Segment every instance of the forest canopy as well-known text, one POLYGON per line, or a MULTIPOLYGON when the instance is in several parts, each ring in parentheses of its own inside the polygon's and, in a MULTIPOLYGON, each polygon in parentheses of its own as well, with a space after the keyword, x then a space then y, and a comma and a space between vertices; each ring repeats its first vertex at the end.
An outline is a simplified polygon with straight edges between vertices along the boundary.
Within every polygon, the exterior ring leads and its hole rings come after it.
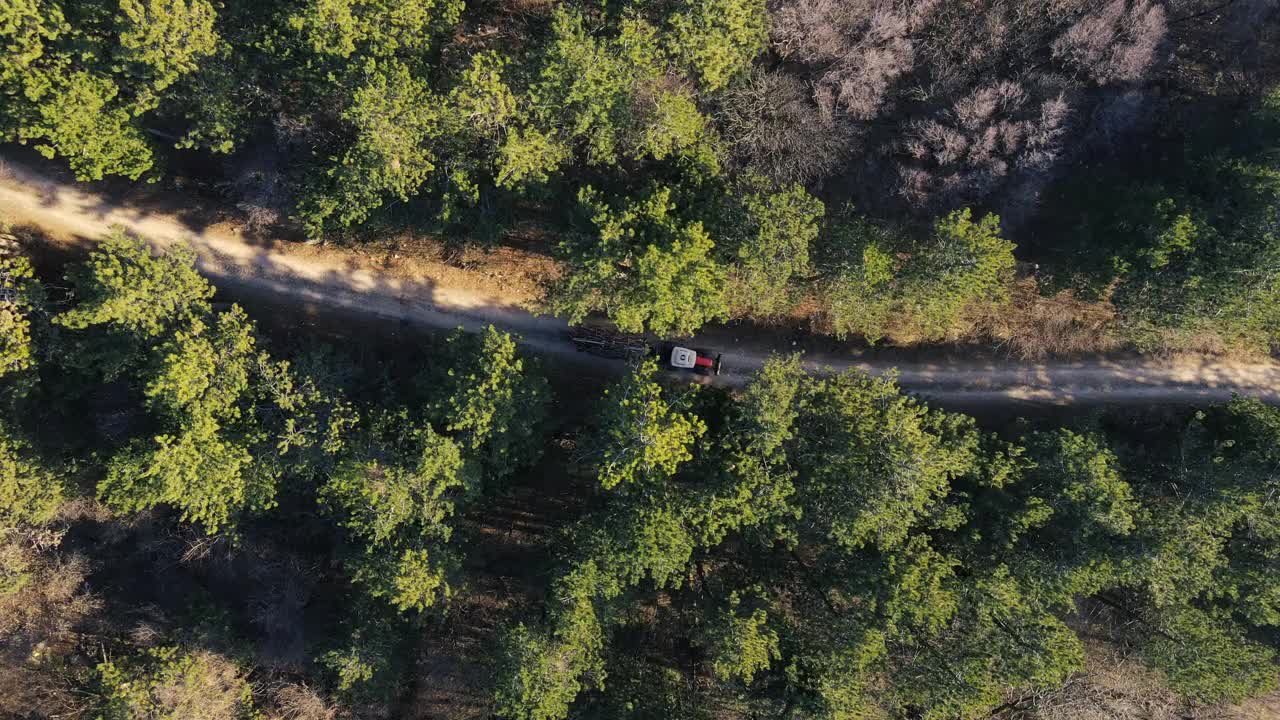
POLYGON ((727 316, 769 319, 803 313, 827 333, 905 342, 954 338, 973 328, 973 314, 1001 306, 1017 273, 1050 295, 1066 288, 1085 300, 1114 302, 1121 339, 1137 346, 1184 345, 1212 335, 1224 346, 1265 350, 1278 337, 1276 253, 1276 7, 1265 0, 1052 0, 1032 10, 1014 0, 799 0, 487 2, 452 0, 119 1, 10 0, 0 11, 0 137, 64 162, 79 179, 165 180, 198 169, 196 184, 239 207, 249 225, 336 241, 358 241, 379 233, 425 232, 487 245, 533 224, 559 239, 541 247, 566 267, 548 305, 571 318, 600 312, 627 329, 681 334, 727 316), (1005 239, 1023 262, 1019 274, 1008 257, 965 258, 936 228, 966 209, 1005 239), (955 263, 985 266, 984 277, 957 277, 955 263))
MULTIPOLYGON (((34 251, 33 227, 0 232, 0 717, 22 720, 388 720, 395 718, 538 720, 1165 720, 1217 720, 1276 702, 1280 671, 1280 409, 1245 397, 1215 405, 1114 408, 977 419, 906 394, 891 376, 808 371, 801 355, 781 355, 724 385, 690 383, 646 359, 584 372, 541 361, 519 337, 492 326, 445 332, 315 324, 215 289, 180 242, 163 251, 117 227, 70 258, 34 251)), ((688 339, 706 325, 934 349, 961 341, 1024 357, 1117 350, 1274 354, 1280 346, 1280 4, 1265 0, 0 0, 0 139, 5 153, 110 193, 149 186, 238 223, 243 239, 439 249, 443 261, 504 250, 550 267, 536 310, 630 334, 688 339)))
MULTIPOLYGON (((583 377, 558 390, 514 337, 494 329, 436 337, 402 358, 373 344, 361 357, 314 337, 264 332, 240 306, 219 302, 184 251, 158 255, 137 238, 116 232, 46 287, 20 254, 6 257, 1 311, 14 328, 0 385, 0 618, 1 706, 18 717, 403 717, 421 684, 509 719, 725 716, 980 718, 1013 708, 1041 719, 1078 704, 1097 658, 1122 649, 1150 680, 1110 691, 1140 702, 1182 707, 1239 702, 1277 687, 1280 410, 1245 398, 1202 410, 1092 416, 1066 425, 1013 423, 993 433, 965 415, 931 408, 887 380, 857 373, 806 375, 797 356, 774 358, 740 392, 678 382, 647 360, 583 398, 583 377), (466 680, 440 678, 451 666, 466 680)), ((972 222, 957 216, 941 233, 972 222)))

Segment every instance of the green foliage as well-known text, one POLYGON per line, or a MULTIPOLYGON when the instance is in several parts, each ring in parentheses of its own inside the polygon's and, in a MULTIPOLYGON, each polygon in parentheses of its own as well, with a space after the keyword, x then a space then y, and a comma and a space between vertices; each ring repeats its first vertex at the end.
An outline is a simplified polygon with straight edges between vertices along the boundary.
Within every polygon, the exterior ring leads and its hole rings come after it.
POLYGON ((556 140, 553 136, 542 132, 535 128, 516 128, 507 134, 498 150, 496 183, 501 187, 514 188, 526 183, 543 183, 570 158, 570 149, 556 140))
POLYGON ((976 459, 976 439, 969 430, 953 437, 943 431, 944 416, 901 394, 891 381, 871 379, 854 371, 808 383, 804 413, 800 416, 788 456, 799 471, 805 490, 801 500, 807 517, 825 529, 829 540, 850 549, 873 543, 885 551, 905 542, 914 523, 948 490, 950 480, 969 470, 976 459))
MULTIPOLYGON (((858 374, 812 375, 795 357, 770 360, 741 392, 663 387, 652 359, 607 392, 600 410, 575 441, 580 454, 569 472, 589 472, 596 481, 584 513, 565 530, 542 619, 512 625, 502 638, 494 689, 497 713, 512 718, 703 716, 712 697, 761 716, 979 718, 1017 691, 1052 691, 1084 666, 1084 644, 1064 619, 1088 602, 1095 633, 1110 633, 1195 702, 1236 701, 1272 687, 1275 680, 1272 631, 1280 622, 1280 532, 1275 469, 1280 461, 1280 410, 1248 399, 1196 413, 1174 432, 1159 428, 1129 447, 1105 436, 1115 421, 1093 423, 1091 432, 1043 429, 1013 443, 980 433, 971 419, 926 408, 893 384, 858 374), (671 638, 688 638, 703 666, 691 673, 668 656, 671 638)), ((373 383, 352 397, 376 406, 361 414, 331 377, 348 372, 315 354, 285 364, 263 354, 243 310, 212 311, 208 288, 181 258, 153 257, 142 243, 118 236, 102 243, 72 276, 75 290, 53 333, 33 332, 39 384, 69 368, 75 377, 32 389, 57 401, 30 421, 18 412, 0 436, 0 521, 23 530, 52 518, 61 500, 63 466, 102 469, 97 493, 112 508, 125 513, 162 505, 213 533, 276 502, 318 499, 341 533, 337 556, 354 589, 355 621, 319 660, 349 700, 373 703, 397 694, 413 618, 457 594, 462 564, 453 518, 490 478, 534 461, 541 449, 537 416, 547 410, 546 386, 520 355, 515 339, 492 328, 477 336, 455 334, 434 355, 423 376, 422 417, 386 408, 390 387, 373 383), (91 456, 42 461, 57 430, 33 452, 26 423, 85 407, 96 379, 125 378, 145 416, 105 464, 91 456), (51 339, 88 351, 80 358, 44 349, 51 339)), ((154 656, 104 662, 96 676, 103 717, 233 716, 242 710, 243 672, 215 656, 170 650, 154 656)), ((31 585, 31 558, 0 549, 0 587, 31 585)))
POLYGON ((1076 529, 1081 541, 1093 534, 1117 536, 1129 534, 1133 530, 1138 509, 1129 485, 1121 476, 1116 455, 1098 438, 1063 430, 1050 434, 1033 436, 1027 440, 1028 454, 1037 461, 1025 481, 1031 485, 1053 515, 1055 521, 1076 529))
POLYGON ((98 716, 104 720, 134 720, 138 718, 152 718, 159 720, 249 720, 255 716, 251 686, 242 671, 226 658, 205 651, 184 651, 176 647, 160 647, 148 651, 145 655, 119 660, 106 660, 96 667, 98 691, 95 697, 98 716))
POLYGON ((516 120, 521 109, 520 102, 508 83, 507 77, 512 71, 510 60, 494 51, 485 51, 473 55, 467 69, 463 71, 460 80, 450 93, 450 100, 466 127, 491 136, 516 120))
POLYGON ((576 665, 582 658, 577 648, 519 624, 505 634, 499 658, 499 684, 495 695, 496 710, 500 716, 514 720, 557 720, 566 716, 570 706, 582 688, 576 665))
POLYGON ((244 514, 273 508, 279 480, 287 471, 304 477, 332 467, 345 444, 344 435, 356 423, 354 409, 339 397, 328 396, 258 350, 254 326, 239 306, 215 315, 208 301, 214 290, 195 272, 189 250, 153 256, 142 241, 116 233, 100 242, 85 263, 69 272, 76 302, 53 320, 72 333, 65 338, 73 350, 63 362, 111 381, 123 374, 139 390, 151 419, 144 435, 133 438, 108 460, 96 494, 111 508, 129 513, 164 505, 176 509, 183 520, 201 524, 210 534, 226 528, 244 514))
POLYGON ((228 522, 235 511, 245 507, 258 510, 262 504, 252 504, 251 479, 246 476, 253 457, 244 448, 220 438, 216 432, 206 425, 177 435, 159 435, 150 441, 138 440, 114 458, 98 487, 99 497, 109 506, 120 511, 139 511, 165 503, 179 509, 183 520, 202 523, 208 532, 213 533, 228 522))
POLYGON ((350 561, 353 577, 375 597, 383 598, 401 611, 427 609, 452 593, 447 577, 455 562, 444 547, 453 532, 447 521, 454 512, 457 492, 470 484, 460 448, 453 440, 435 433, 429 426, 414 427, 405 417, 387 417, 365 442, 365 451, 339 463, 321 489, 320 498, 359 547, 350 561), (386 456, 380 438, 403 449, 386 456))
POLYGON ((631 86, 634 77, 652 74, 656 49, 652 44, 652 34, 637 24, 631 25, 632 35, 621 47, 608 45, 589 35, 583 16, 570 9, 561 7, 556 10, 552 20, 553 40, 547 45, 538 80, 530 89, 530 98, 534 108, 544 124, 569 138, 581 138, 590 156, 598 162, 611 162, 620 152, 620 130, 627 125, 631 86), (638 67, 628 67, 628 59, 641 61, 638 67))
POLYGON ((722 616, 712 621, 712 629, 704 642, 712 651, 712 670, 721 681, 736 679, 749 684, 755 675, 769 668, 770 664, 779 657, 778 634, 768 627, 768 616, 766 611, 759 608, 744 614, 740 614, 741 598, 735 593, 730 596, 729 606, 722 616))
POLYGON ((73 330, 102 325, 128 333, 140 339, 156 338, 170 328, 184 324, 209 312, 208 302, 215 290, 193 269, 194 253, 181 246, 155 257, 142 240, 117 230, 100 240, 85 263, 69 273, 68 279, 72 284, 77 305, 55 316, 53 322, 73 330))
POLYGON ((607 692, 585 697, 571 711, 575 720, 663 720, 669 718, 680 718, 684 720, 711 720, 714 711, 712 703, 700 690, 697 682, 681 669, 664 660, 639 657, 629 652, 611 654, 607 664, 608 680, 607 692))
POLYGON ((1057 273, 1096 295, 1111 289, 1126 332, 1140 345, 1176 344, 1188 336, 1217 336, 1228 344, 1266 350, 1280 337, 1280 238, 1276 231, 1273 211, 1280 199, 1280 167, 1276 150, 1280 145, 1280 89, 1272 88, 1250 112, 1232 113, 1219 111, 1197 114, 1179 132, 1181 147, 1158 158, 1153 167, 1136 175, 1129 167, 1114 176, 1065 183, 1066 206, 1061 215, 1071 218, 1050 243, 1060 249, 1057 273))
POLYGON ((346 227, 365 221, 372 210, 381 206, 387 196, 407 200, 418 191, 435 167, 435 157, 430 144, 439 130, 438 101, 424 82, 412 76, 405 65, 392 61, 380 64, 368 63, 365 67, 363 82, 342 117, 352 129, 355 138, 340 157, 335 157, 322 182, 312 188, 300 204, 299 215, 310 237, 321 237, 327 226, 346 227))
POLYGON ((487 478, 503 479, 521 468, 534 464, 541 457, 543 440, 542 429, 546 421, 549 392, 545 378, 534 369, 527 368, 528 360, 519 354, 515 337, 489 326, 479 339, 457 330, 448 340, 450 365, 444 390, 448 395, 438 413, 444 418, 445 427, 482 467, 487 478))
POLYGON ((20 123, 8 139, 26 143, 37 140, 34 148, 47 158, 61 156, 67 159, 78 180, 84 181, 99 180, 108 175, 119 175, 136 180, 151 168, 153 160, 150 146, 141 130, 132 124, 129 111, 116 102, 120 90, 111 80, 83 71, 44 76, 38 85, 33 81, 28 83, 26 95, 36 106, 20 123))
POLYGON ((35 456, 27 445, 6 422, 0 420, 0 527, 5 528, 20 524, 40 525, 52 520, 63 500, 62 481, 35 456))
POLYGON ((577 564, 557 580, 553 587, 553 606, 551 627, 531 629, 519 623, 505 634, 498 662, 498 683, 494 694, 498 715, 515 720, 553 720, 565 717, 571 704, 584 688, 603 686, 605 678, 604 654, 606 625, 611 621, 611 604, 623 590, 614 574, 594 560, 587 560, 577 564))
POLYGON ((790 534, 785 524, 797 517, 798 510, 792 503, 797 473, 787 462, 787 444, 794 439, 802 394, 807 383, 799 356, 771 358, 760 370, 730 411, 729 426, 732 430, 720 439, 723 466, 717 483, 691 503, 690 518, 703 544, 712 545, 719 543, 730 533, 747 528, 763 527, 782 538, 790 534))
POLYGON ((251 132, 254 119, 252 112, 251 88, 244 87, 242 68, 237 65, 238 58, 223 44, 213 56, 203 59, 197 71, 184 78, 181 91, 173 103, 189 125, 175 144, 175 148, 193 150, 206 149, 212 153, 229 154, 242 145, 251 132))
POLYGON ((656 383, 657 363, 650 359, 644 362, 624 381, 608 390, 606 402, 600 413, 600 429, 590 441, 586 453, 596 463, 598 481, 606 490, 621 484, 647 481, 673 475, 680 466, 692 458, 691 448, 707 429, 700 418, 682 412, 665 397, 661 387, 656 383))
POLYGON ((900 706, 925 708, 920 717, 933 719, 983 717, 1000 702, 1009 687, 1045 690, 1057 687, 1084 667, 1083 644, 1061 620, 1029 602, 1021 588, 998 569, 991 577, 978 580, 962 592, 949 626, 918 640, 924 652, 913 657, 897 674, 901 684, 895 699, 900 706))
POLYGON ((307 0, 301 10, 288 19, 288 27, 301 34, 311 51, 318 55, 348 58, 357 52, 378 58, 395 56, 410 57, 428 50, 435 36, 451 28, 457 23, 464 5, 463 0, 411 0, 403 2, 392 0, 307 0))
POLYGON ((230 311, 217 315, 209 328, 203 320, 193 320, 189 329, 180 331, 157 348, 157 359, 143 392, 150 406, 159 414, 177 418, 205 419, 236 419, 240 413, 237 403, 248 389, 256 357, 252 323, 242 309, 235 305, 230 311))
MULTIPOLYGON (((520 145, 535 150, 529 158, 519 158, 512 149, 502 166, 541 169, 519 173, 519 177, 542 177, 555 166, 550 163, 565 159, 558 145, 582 145, 590 164, 613 165, 621 158, 662 158, 694 148, 706 134, 706 123, 686 89, 667 81, 666 62, 656 28, 644 20, 629 14, 619 23, 615 37, 598 37, 588 30, 586 19, 580 13, 563 6, 557 8, 552 18, 552 38, 545 47, 538 76, 529 89, 529 99, 539 130, 537 134, 524 133, 520 145)), ((502 175, 516 176, 509 170, 502 175)))
POLYGON ((969 209, 956 211, 937 221, 928 239, 913 243, 898 234, 845 212, 828 230, 819 260, 825 276, 821 289, 833 331, 839 336, 856 333, 874 342, 891 330, 913 337, 940 341, 961 327, 964 312, 976 304, 997 304, 1006 301, 1015 265, 1012 243, 1000 237, 999 218, 990 214, 975 222, 969 209))
POLYGON ((1145 655, 1152 664, 1164 671, 1169 678, 1171 686, 1181 694, 1200 702, 1238 702, 1274 689, 1277 685, 1276 654, 1273 649, 1244 637, 1238 626, 1193 609, 1182 609, 1164 619, 1145 655))
POLYGON ((36 0, 13 0, 0 7, 0 41, 3 45, 4 52, 0 54, 0 90, 23 86, 32 67, 46 54, 46 46, 68 30, 61 8, 57 5, 36 0))
POLYGON ((572 266, 553 293, 552 307, 576 324, 593 311, 604 311, 623 331, 689 334, 706 322, 727 316, 724 294, 725 272, 711 256, 715 245, 699 221, 687 222, 678 217, 669 189, 659 189, 617 211, 603 202, 598 194, 587 187, 578 200, 592 216, 593 233, 566 240, 560 248, 572 266))
POLYGON ((214 28, 216 13, 214 7, 206 0, 121 0, 119 18, 119 47, 116 55, 130 75, 138 76, 140 82, 135 87, 135 114, 152 109, 159 103, 159 95, 180 78, 195 71, 203 59, 213 54, 220 40, 214 28))
POLYGON ((808 194, 802 187, 795 185, 779 192, 767 191, 749 194, 744 202, 746 219, 743 238, 737 250, 737 261, 733 269, 733 305, 756 316, 785 314, 792 302, 793 282, 805 279, 811 274, 810 249, 819 235, 819 224, 824 211, 822 203, 808 194))
POLYGON ((716 91, 724 88, 729 81, 749 67, 752 60, 765 49, 768 38, 768 19, 765 3, 758 0, 732 0, 728 2, 715 2, 711 0, 687 0, 667 19, 672 33, 673 54, 689 67, 707 91, 716 91))
POLYGON ((106 475, 98 485, 98 496, 110 506, 119 510, 136 511, 164 504, 178 509, 183 520, 202 524, 212 534, 243 510, 261 510, 273 506, 276 478, 270 467, 255 463, 254 445, 263 440, 263 429, 245 407, 250 401, 251 379, 259 361, 254 349, 253 326, 239 307, 216 317, 211 328, 199 319, 158 348, 155 363, 144 371, 147 378, 144 394, 165 430, 153 438, 135 440, 109 463, 106 475))
POLYGON ((897 290, 895 286, 900 264, 893 251, 894 239, 882 229, 845 211, 843 217, 836 219, 828 229, 822 252, 823 279, 819 289, 833 333, 840 338, 858 334, 872 343, 882 339, 896 310, 897 290))
POLYGON ((637 91, 635 111, 643 121, 633 141, 637 148, 632 154, 649 156, 658 161, 682 154, 690 155, 697 163, 710 164, 703 156, 701 145, 708 133, 707 119, 700 113, 695 99, 685 94, 664 88, 645 88, 637 91))
POLYGON ((405 645, 409 628, 402 616, 398 616, 382 603, 375 604, 365 596, 355 598, 346 613, 339 645, 321 654, 317 660, 333 678, 339 691, 351 698, 376 702, 383 701, 397 692, 406 660, 405 645))
POLYGON ((1000 236, 999 217, 990 214, 975 222, 969 209, 951 213, 937 222, 931 239, 918 250, 904 270, 903 303, 927 337, 940 338, 957 325, 964 310, 970 305, 980 302, 998 303, 1005 300, 1014 269, 1013 244, 1000 236))
POLYGON ((35 277, 30 263, 24 256, 0 256, 0 377, 29 370, 34 364, 31 316, 33 312, 44 310, 45 297, 43 288, 35 277))

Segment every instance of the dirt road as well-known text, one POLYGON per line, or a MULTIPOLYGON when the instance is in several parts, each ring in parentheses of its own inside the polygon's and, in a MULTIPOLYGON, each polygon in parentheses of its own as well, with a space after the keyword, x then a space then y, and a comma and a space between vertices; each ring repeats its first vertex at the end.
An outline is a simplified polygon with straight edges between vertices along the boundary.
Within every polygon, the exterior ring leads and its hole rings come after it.
MULTIPOLYGON (((475 282, 457 282, 457 272, 411 275, 382 271, 357 252, 247 239, 233 228, 195 228, 172 216, 148 207, 121 204, 79 185, 57 181, 10 161, 0 177, 0 221, 37 227, 62 241, 91 241, 115 225, 146 238, 159 247, 186 241, 197 253, 199 270, 230 295, 245 294, 279 303, 336 311, 345 318, 387 321, 424 327, 480 329, 489 324, 519 334, 532 350, 609 370, 622 367, 614 362, 578 354, 564 338, 567 326, 563 319, 532 313, 528 297, 514 297, 490 281, 484 291, 475 282)), ((876 375, 895 371, 903 388, 943 404, 959 406, 1018 403, 1039 404, 1142 404, 1222 401, 1236 393, 1280 403, 1280 364, 1272 362, 1240 363, 1198 358, 1168 360, 1122 358, 1064 362, 1022 363, 1011 361, 909 361, 882 353, 864 357, 806 352, 807 363, 815 370, 856 368, 876 375)), ((739 386, 772 352, 794 350, 790 341, 773 348, 741 329, 714 330, 689 342, 724 350, 726 371, 716 382, 739 386)))

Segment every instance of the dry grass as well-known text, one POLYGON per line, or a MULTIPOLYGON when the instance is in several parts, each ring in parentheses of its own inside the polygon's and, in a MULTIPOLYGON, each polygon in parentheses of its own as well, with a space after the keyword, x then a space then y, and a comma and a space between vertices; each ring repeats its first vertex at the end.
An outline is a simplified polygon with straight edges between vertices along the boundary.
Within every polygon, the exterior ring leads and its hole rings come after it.
POLYGON ((183 718, 187 720, 227 720, 244 716, 247 705, 247 679, 239 666, 224 656, 205 651, 197 651, 190 656, 191 664, 183 667, 181 671, 170 673, 151 690, 152 712, 161 711, 162 717, 183 718))
POLYGON ((50 538, 8 530, 0 536, 0 580, 6 585, 0 593, 0 717, 25 717, 32 716, 73 718, 84 711, 82 700, 55 668, 76 650, 81 627, 99 607, 99 601, 85 591, 84 582, 89 566, 81 557, 63 558, 47 548, 50 538))
POLYGON ((417 280, 428 279, 441 287, 490 293, 505 304, 531 309, 541 307, 547 288, 563 271, 561 264, 544 251, 552 241, 531 232, 510 235, 503 246, 490 247, 452 244, 429 236, 406 233, 398 236, 371 240, 358 246, 340 249, 327 246, 289 246, 290 252, 301 254, 322 254, 345 253, 354 261, 374 271, 402 279, 417 280))
POLYGON ((268 706, 264 716, 265 720, 336 720, 339 716, 338 709, 332 705, 314 689, 305 684, 297 683, 290 683, 277 686, 269 692, 268 706))
POLYGON ((1237 706, 1231 706, 1219 709, 1219 711, 1227 714, 1212 718, 1216 720, 1220 716, 1224 720, 1274 720, 1280 717, 1280 690, 1260 697, 1249 700, 1237 706))
POLYGON ((1086 671, 1074 677, 1062 688, 1038 698, 1026 717, 1038 720, 1180 720, 1186 717, 1187 707, 1168 686, 1161 674, 1147 668, 1109 644, 1096 642, 1088 644, 1086 671))
POLYGON ((0 658, 8 662, 20 662, 42 653, 62 653, 75 643, 77 624, 98 607, 98 600, 84 591, 84 580, 88 570, 88 563, 80 557, 65 558, 38 552, 15 534, 10 532, 0 545, 0 568, 9 579, 15 579, 6 592, 0 593, 0 658))
POLYGON ((1086 669, 1073 677, 1061 688, 1044 693, 1000 717, 1006 720, 1274 720, 1280 717, 1280 692, 1274 692, 1238 705, 1195 705, 1181 698, 1169 686, 1163 674, 1144 665, 1124 648, 1106 639, 1113 630, 1107 626, 1115 620, 1108 612, 1095 610, 1069 621, 1085 639, 1086 669))
POLYGON ((1079 300, 1068 290, 1053 296, 1045 296, 1040 293, 1033 278, 1025 278, 1014 284, 1008 305, 980 307, 973 313, 970 337, 991 341, 1005 348, 1016 357, 1029 360, 1055 356, 1102 353, 1118 349, 1123 344, 1117 329, 1115 309, 1109 302, 1079 300))

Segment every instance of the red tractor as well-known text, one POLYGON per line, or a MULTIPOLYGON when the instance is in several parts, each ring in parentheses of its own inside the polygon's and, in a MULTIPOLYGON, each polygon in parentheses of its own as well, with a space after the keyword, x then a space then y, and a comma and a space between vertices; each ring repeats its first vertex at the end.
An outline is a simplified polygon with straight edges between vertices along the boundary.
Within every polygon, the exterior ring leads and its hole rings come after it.
POLYGON ((707 350, 686 348, 669 342, 658 345, 655 353, 661 363, 676 369, 688 370, 699 373, 719 375, 722 367, 722 355, 718 353, 714 354, 707 350))
POLYGON ((652 345, 642 336, 621 334, 606 329, 590 327, 581 327, 572 329, 569 338, 578 350, 606 357, 630 360, 637 360, 646 356, 655 356, 663 367, 694 372, 706 375, 720 375, 723 355, 702 349, 693 349, 666 342, 652 345))

